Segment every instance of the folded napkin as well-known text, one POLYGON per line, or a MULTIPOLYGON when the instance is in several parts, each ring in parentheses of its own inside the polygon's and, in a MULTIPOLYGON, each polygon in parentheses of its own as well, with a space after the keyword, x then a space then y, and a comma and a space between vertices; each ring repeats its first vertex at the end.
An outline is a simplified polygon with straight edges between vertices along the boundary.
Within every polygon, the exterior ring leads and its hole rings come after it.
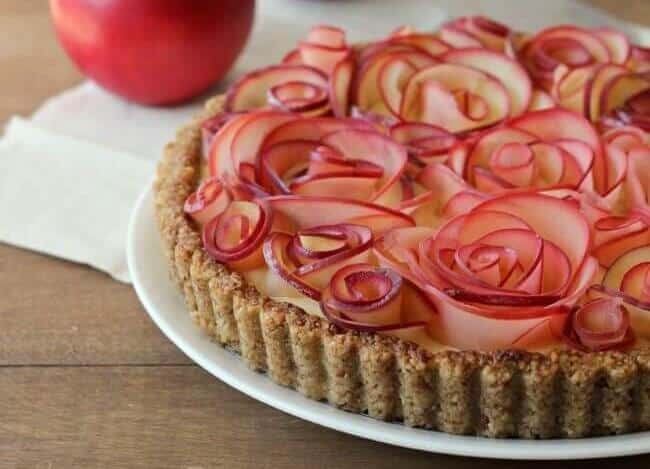
POLYGON ((0 241, 86 264, 107 272, 119 281, 128 282, 129 278, 124 253, 129 212, 138 194, 150 179, 154 163, 96 144, 46 131, 20 118, 13 118, 8 125, 5 136, 0 142, 0 241))
MULTIPOLYGON (((85 83, 47 101, 29 121, 18 118, 12 119, 0 144, 0 241, 92 266, 122 281, 129 281, 124 250, 129 214, 138 194, 150 181, 155 164, 165 143, 174 136, 174 131, 201 107, 201 98, 184 106, 163 109, 139 106, 119 99, 91 83, 85 83)), ((432 30, 448 16, 481 13, 521 28, 532 30, 555 23, 573 22, 588 26, 605 25, 622 27, 638 40, 650 41, 646 29, 623 24, 598 11, 569 0, 545 0, 541 2, 505 2, 501 0, 396 0, 258 0, 256 23, 248 46, 228 77, 216 86, 212 93, 223 91, 234 78, 253 68, 276 62, 304 35, 313 24, 326 22, 346 28, 350 41, 381 37, 400 24, 410 24, 419 29, 432 30)))

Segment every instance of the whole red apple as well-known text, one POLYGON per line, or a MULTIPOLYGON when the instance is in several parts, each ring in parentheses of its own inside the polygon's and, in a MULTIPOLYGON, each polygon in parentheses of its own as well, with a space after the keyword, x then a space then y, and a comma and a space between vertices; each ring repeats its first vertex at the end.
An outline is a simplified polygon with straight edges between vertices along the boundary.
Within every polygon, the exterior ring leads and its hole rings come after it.
POLYGON ((58 36, 67 52, 83 73, 107 89, 128 99, 146 104, 175 104, 199 94, 225 75, 243 48, 252 28, 255 0, 50 0, 51 12, 58 36))

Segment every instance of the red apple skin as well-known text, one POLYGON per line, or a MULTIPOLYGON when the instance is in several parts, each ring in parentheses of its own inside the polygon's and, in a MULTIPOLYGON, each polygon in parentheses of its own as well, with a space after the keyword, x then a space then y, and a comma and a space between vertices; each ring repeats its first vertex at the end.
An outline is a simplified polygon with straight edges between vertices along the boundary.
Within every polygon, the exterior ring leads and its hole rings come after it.
POLYGON ((130 100, 149 105, 162 105, 182 102, 203 92, 226 74, 243 48, 252 28, 255 5, 255 0, 50 0, 50 9, 57 34, 65 50, 82 72, 108 90, 130 100))

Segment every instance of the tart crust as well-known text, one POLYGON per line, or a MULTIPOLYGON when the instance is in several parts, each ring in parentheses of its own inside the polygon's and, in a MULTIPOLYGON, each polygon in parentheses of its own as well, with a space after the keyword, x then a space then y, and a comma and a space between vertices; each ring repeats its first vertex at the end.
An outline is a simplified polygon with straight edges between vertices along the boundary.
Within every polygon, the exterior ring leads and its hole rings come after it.
POLYGON ((646 347, 626 352, 582 353, 564 350, 544 354, 514 351, 487 353, 466 351, 430 353, 414 344, 378 334, 342 330, 295 307, 264 298, 237 273, 209 258, 203 250, 199 232, 183 214, 185 198, 197 187, 201 169, 201 121, 221 111, 224 97, 218 96, 208 101, 202 114, 178 131, 175 140, 167 145, 154 183, 156 216, 171 277, 182 293, 193 320, 217 343, 239 354, 251 369, 265 372, 278 384, 296 389, 309 398, 326 401, 340 408, 388 421, 401 421, 407 425, 457 434, 468 434, 492 437, 547 438, 559 437, 570 438, 623 433, 650 429, 650 350, 646 347))

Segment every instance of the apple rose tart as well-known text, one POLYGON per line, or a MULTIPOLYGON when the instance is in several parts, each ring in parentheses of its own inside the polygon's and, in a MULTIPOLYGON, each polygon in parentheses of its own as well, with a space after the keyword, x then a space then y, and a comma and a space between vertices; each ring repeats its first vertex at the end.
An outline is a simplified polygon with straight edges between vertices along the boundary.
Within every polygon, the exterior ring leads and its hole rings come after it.
POLYGON ((457 434, 529 438, 576 437, 631 432, 650 427, 650 53, 618 30, 557 26, 530 35, 483 17, 462 17, 446 23, 433 33, 402 26, 381 40, 350 45, 343 29, 318 25, 279 62, 238 78, 225 95, 210 99, 203 114, 179 132, 160 165, 155 186, 157 218, 171 272, 196 322, 218 343, 240 353, 247 364, 307 396, 374 417, 457 434))

